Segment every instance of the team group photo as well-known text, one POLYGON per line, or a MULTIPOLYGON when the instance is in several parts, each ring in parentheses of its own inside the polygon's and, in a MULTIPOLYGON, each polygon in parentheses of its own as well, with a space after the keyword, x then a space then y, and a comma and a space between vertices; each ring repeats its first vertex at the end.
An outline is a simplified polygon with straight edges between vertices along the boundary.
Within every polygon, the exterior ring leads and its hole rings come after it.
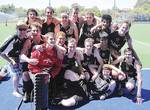
MULTIPOLYGON (((148 79, 149 65, 148 58, 150 54, 149 52, 149 40, 150 18, 150 0, 135 0, 134 8, 130 9, 120 9, 118 4, 119 0, 109 0, 113 3, 111 8, 104 11, 96 6, 92 8, 88 8, 89 4, 87 6, 83 7, 81 2, 73 0, 71 1, 64 0, 64 4, 61 0, 62 4, 57 1, 47 0, 47 4, 42 8, 42 1, 41 4, 23 9, 22 7, 26 6, 25 4, 30 4, 30 2, 26 3, 18 8, 17 7, 17 0, 16 4, 6 5, 0 4, 0 20, 1 24, 0 29, 1 38, 0 45, 0 97, 4 100, 1 104, 8 102, 8 106, 2 105, 3 110, 51 110, 72 110, 76 109, 83 110, 89 109, 90 110, 100 109, 105 110, 142 110, 148 110, 148 108, 150 97, 150 88, 148 84, 148 79), (16 19, 16 15, 8 13, 16 13, 16 12, 20 13, 16 19), (55 8, 55 3, 60 4, 59 8, 55 8), (67 3, 71 3, 70 7, 67 3), (143 7, 143 11, 139 10, 143 7)), ((93 7, 97 2, 92 4, 91 0, 88 1, 93 7)), ((107 3, 101 6, 107 8, 107 3)), ((34 0, 34 4, 36 5, 36 0, 34 0)), ((104 4, 103 0, 100 2, 104 4)))

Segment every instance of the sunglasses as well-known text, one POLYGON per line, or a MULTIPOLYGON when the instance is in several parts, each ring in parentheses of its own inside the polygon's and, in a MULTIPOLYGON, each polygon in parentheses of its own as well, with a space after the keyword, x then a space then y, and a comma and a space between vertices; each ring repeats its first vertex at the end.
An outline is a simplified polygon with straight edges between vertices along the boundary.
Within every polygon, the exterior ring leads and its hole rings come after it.
POLYGON ((28 29, 24 28, 20 28, 17 30, 22 31, 26 31, 28 29))

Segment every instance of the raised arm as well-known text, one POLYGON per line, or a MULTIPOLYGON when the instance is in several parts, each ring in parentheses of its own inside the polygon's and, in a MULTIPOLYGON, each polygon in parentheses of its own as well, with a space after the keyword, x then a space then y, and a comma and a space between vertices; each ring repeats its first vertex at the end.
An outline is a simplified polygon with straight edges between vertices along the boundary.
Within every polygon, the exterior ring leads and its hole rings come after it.
POLYGON ((129 34, 127 34, 127 43, 128 47, 132 49, 133 55, 138 61, 142 69, 142 64, 139 57, 138 56, 136 52, 133 47, 132 40, 129 34))
POLYGON ((75 38, 78 43, 79 36, 78 35, 78 30, 77 26, 73 23, 71 21, 71 26, 73 27, 74 33, 75 38))

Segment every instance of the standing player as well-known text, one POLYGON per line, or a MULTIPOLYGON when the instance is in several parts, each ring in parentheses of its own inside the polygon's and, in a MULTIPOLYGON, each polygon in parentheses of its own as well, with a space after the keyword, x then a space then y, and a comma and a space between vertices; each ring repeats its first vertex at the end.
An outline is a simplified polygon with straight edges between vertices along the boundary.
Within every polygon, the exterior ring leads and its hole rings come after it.
POLYGON ((14 87, 13 95, 15 95, 17 97, 22 97, 21 93, 20 93, 18 88, 19 80, 19 79, 22 74, 20 68, 21 68, 20 65, 19 55, 21 54, 21 50, 23 49, 23 46, 27 39, 27 35, 26 37, 28 27, 25 22, 21 21, 18 21, 17 25, 16 26, 17 34, 14 35, 8 40, 0 47, 0 54, 2 57, 3 58, 10 64, 11 70, 13 73, 13 89, 14 87))

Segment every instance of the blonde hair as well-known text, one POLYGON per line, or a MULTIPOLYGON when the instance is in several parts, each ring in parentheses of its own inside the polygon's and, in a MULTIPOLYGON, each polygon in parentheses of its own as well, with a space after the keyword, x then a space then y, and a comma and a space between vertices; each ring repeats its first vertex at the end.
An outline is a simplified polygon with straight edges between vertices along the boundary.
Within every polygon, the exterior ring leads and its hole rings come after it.
POLYGON ((68 44, 73 43, 77 44, 76 43, 76 39, 74 38, 69 38, 68 40, 68 44))
POLYGON ((90 38, 86 38, 88 39, 85 39, 84 44, 88 42, 89 43, 95 44, 94 43, 94 39, 90 38))
POLYGON ((61 36, 65 38, 66 40, 66 34, 62 31, 60 31, 56 33, 56 39, 60 37, 61 36))
POLYGON ((50 35, 51 36, 55 37, 55 33, 51 32, 49 32, 46 34, 42 36, 47 39, 50 35))

